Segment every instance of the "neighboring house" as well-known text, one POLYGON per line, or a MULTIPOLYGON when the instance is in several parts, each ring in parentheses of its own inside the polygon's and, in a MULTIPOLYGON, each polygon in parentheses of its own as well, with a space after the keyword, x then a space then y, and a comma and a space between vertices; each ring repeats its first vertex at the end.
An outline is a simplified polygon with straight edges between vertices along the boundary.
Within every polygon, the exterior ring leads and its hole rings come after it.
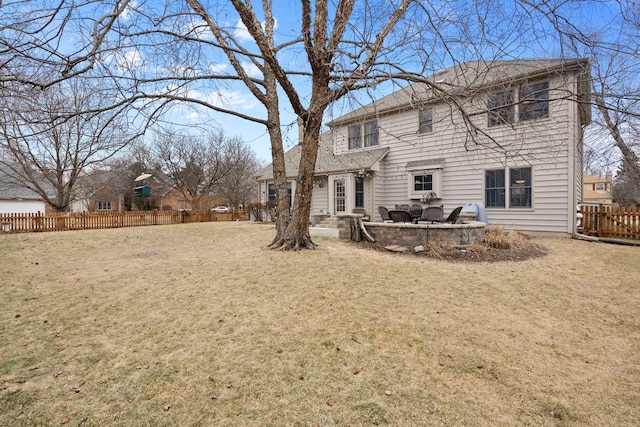
MULTIPOLYGON (((397 204, 422 204, 428 197, 437 197, 431 204, 444 205, 445 215, 456 207, 477 201, 486 207, 489 223, 522 230, 564 233, 574 233, 577 203, 582 199, 582 148, 583 128, 590 122, 589 93, 590 66, 587 60, 523 60, 467 63, 447 69, 428 78, 435 85, 446 90, 446 95, 436 93, 423 83, 414 84, 329 122, 329 130, 321 135, 312 199, 312 216, 324 213, 335 216, 363 207, 377 221, 382 221, 377 206, 392 207, 397 204)), ((272 169, 270 164, 257 174, 261 203, 275 198, 272 169)), ((286 153, 287 177, 294 192, 300 149, 299 145, 286 153)))
POLYGON ((612 175, 608 174, 606 178, 602 178, 595 176, 585 174, 583 177, 583 187, 582 200, 583 204, 599 204, 612 205, 612 175))
POLYGON ((42 201, 39 195, 29 189, 13 188, 4 188, 0 183, 0 214, 15 213, 44 213, 48 211, 46 203, 42 201))
POLYGON ((136 174, 128 170, 124 171, 116 170, 108 170, 106 171, 97 171, 82 178, 77 186, 76 198, 71 207, 73 212, 98 211, 110 211, 119 212, 143 209, 178 210, 190 209, 191 204, 170 182, 168 178, 161 171, 152 171, 148 182, 150 189, 150 197, 134 197, 134 187, 139 184, 134 181, 136 174))
MULTIPOLYGON (((17 186, 11 183, 2 170, 0 170, 0 214, 15 213, 44 213, 52 210, 42 199, 37 193, 27 188, 17 186)), ((48 186, 50 189, 49 196, 53 197, 54 192, 52 187, 48 186)))

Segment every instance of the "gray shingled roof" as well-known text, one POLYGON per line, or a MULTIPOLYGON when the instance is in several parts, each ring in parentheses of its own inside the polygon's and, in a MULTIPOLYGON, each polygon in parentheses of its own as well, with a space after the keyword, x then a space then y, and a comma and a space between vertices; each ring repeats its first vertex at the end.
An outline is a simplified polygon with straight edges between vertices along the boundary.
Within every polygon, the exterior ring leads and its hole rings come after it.
MULTIPOLYGON (((544 76, 556 75, 569 70, 588 73, 589 67, 588 59, 551 59, 549 60, 532 60, 482 61, 473 61, 451 67, 427 77, 426 80, 438 86, 449 95, 470 96, 481 90, 486 90, 490 88, 525 79, 540 78, 544 76)), ((331 126, 340 125, 370 116, 414 107, 418 104, 441 98, 434 93, 431 87, 424 83, 415 83, 338 118, 327 124, 331 126)))
MULTIPOLYGON (((320 137, 315 174, 320 175, 350 171, 369 170, 388 153, 388 147, 360 150, 338 155, 333 155, 333 144, 328 131, 320 137)), ((285 167, 287 177, 296 177, 300 160, 301 152, 301 147, 297 145, 285 153, 285 167)), ((273 179, 272 163, 257 172, 256 179, 261 180, 266 180, 273 179)))
MULTIPOLYGON (((17 185, 0 167, 0 199, 7 200, 15 200, 19 199, 34 200, 42 200, 42 197, 34 191, 21 185, 17 185)), ((48 190, 49 196, 54 194, 53 188, 49 183, 43 182, 41 184, 48 190)))

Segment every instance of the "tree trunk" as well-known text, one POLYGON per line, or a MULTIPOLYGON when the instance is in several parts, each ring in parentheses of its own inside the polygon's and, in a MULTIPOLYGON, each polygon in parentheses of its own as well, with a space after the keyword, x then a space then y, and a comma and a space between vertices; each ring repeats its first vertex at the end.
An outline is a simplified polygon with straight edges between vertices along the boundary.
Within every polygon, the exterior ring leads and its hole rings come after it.
POLYGON ((285 232, 290 221, 290 205, 287 184, 287 180, 281 131, 278 123, 277 125, 269 125, 268 129, 270 137, 272 153, 272 166, 276 196, 276 235, 268 248, 279 248, 284 240, 285 232))
POLYGON ((313 180, 317 156, 322 114, 309 113, 305 118, 302 146, 302 150, 291 218, 281 239, 276 240, 270 247, 274 249, 289 250, 312 249, 316 247, 311 238, 309 233, 313 180))

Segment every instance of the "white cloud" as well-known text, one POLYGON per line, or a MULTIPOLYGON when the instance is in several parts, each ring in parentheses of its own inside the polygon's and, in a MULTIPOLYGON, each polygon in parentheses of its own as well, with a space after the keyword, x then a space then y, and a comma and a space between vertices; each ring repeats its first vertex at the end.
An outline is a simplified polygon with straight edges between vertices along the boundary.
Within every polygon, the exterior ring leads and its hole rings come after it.
MULTIPOLYGON (((253 37, 249 33, 247 28, 240 18, 237 23, 235 28, 234 35, 239 41, 254 41, 253 37)), ((278 28, 278 21, 274 17, 274 30, 278 28)), ((263 31, 265 27, 265 22, 262 20, 261 24, 263 31)))
POLYGON ((140 51, 138 50, 130 50, 125 53, 124 59, 125 63, 129 64, 133 66, 140 66, 142 63, 142 55, 140 51))
POLYGON ((241 19, 239 19, 236 25, 235 31, 234 32, 234 36, 241 41, 253 41, 253 38, 248 31, 247 27, 244 24, 241 19))
POLYGON ((138 2, 136 1, 131 1, 125 8, 119 16, 120 20, 125 22, 129 20, 130 19, 133 12, 138 6, 138 2))
MULTIPOLYGON (((254 108, 258 105, 258 101, 249 92, 241 92, 236 90, 226 89, 207 91, 203 91, 185 87, 178 88, 176 85, 169 85, 163 90, 157 90, 156 93, 172 93, 181 97, 205 102, 214 106, 236 111, 248 111, 254 108)), ((180 102, 175 107, 179 109, 186 108, 186 105, 195 106, 195 104, 180 102), (182 104, 182 108, 177 106, 182 104)))
POLYGON ((212 64, 208 67, 210 72, 214 74, 220 74, 226 70, 228 69, 229 65, 220 63, 221 64, 212 64))
POLYGON ((243 69, 244 69, 248 76, 255 77, 262 77, 262 71, 254 64, 250 62, 243 62, 242 65, 243 69))
POLYGON ((115 59, 115 65, 116 69, 123 71, 132 71, 142 66, 144 62, 142 54, 139 50, 135 49, 131 49, 133 50, 128 50, 114 57, 108 58, 109 59, 115 59))
POLYGON ((213 105, 223 108, 238 110, 250 110, 256 106, 257 102, 252 94, 231 90, 219 90, 208 94, 204 99, 213 105))

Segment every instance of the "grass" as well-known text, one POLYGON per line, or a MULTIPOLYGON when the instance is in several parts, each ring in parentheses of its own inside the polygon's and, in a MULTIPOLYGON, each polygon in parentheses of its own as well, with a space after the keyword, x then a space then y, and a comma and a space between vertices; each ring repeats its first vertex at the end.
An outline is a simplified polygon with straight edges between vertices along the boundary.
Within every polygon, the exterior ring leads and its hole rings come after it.
POLYGON ((202 223, 172 226, 0 236, 0 425, 77 425, 364 426, 377 425, 632 426, 640 419, 640 248, 560 239, 535 240, 548 248, 549 256, 521 262, 475 263, 451 262, 361 249, 350 243, 318 237, 319 250, 294 253, 261 250, 274 235, 271 226, 237 223, 202 223))

